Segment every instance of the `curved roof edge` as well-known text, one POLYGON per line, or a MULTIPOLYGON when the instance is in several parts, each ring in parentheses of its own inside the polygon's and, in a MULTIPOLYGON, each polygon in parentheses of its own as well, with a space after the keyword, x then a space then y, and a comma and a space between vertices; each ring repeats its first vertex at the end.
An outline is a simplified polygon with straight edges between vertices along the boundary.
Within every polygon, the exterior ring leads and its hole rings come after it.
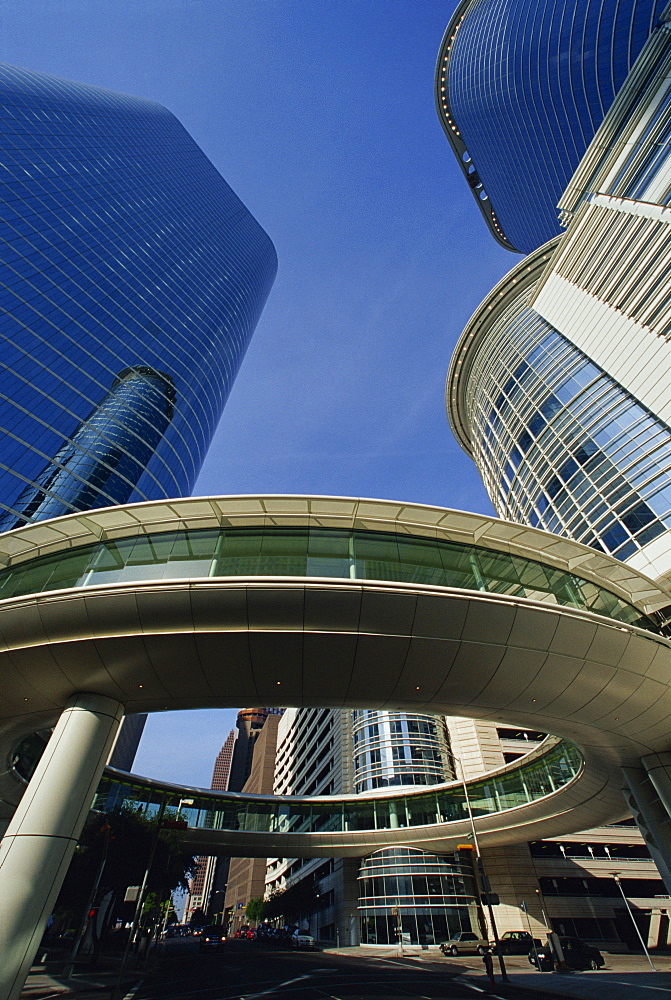
POLYGON ((435 100, 438 117, 464 176, 473 193, 475 200, 492 235, 499 244, 506 249, 516 253, 522 252, 510 242, 504 232, 471 158, 454 117, 449 101, 448 74, 447 70, 452 46, 457 31, 473 0, 461 0, 449 22, 441 43, 436 66, 435 79, 435 100))
POLYGON ((504 276, 481 303, 469 320, 453 352, 447 376, 445 392, 445 403, 450 426, 462 449, 473 459, 473 455, 466 403, 468 384, 468 376, 475 354, 492 323, 504 309, 530 285, 538 281, 562 238, 560 234, 534 251, 504 276))
POLYGON ((448 541, 466 542, 540 561, 571 573, 580 565, 580 576, 604 587, 646 614, 668 605, 668 595, 641 572, 586 545, 546 531, 493 516, 416 503, 378 499, 299 495, 266 494, 187 498, 141 502, 64 515, 52 520, 32 523, 0 535, 0 567, 13 566, 32 559, 99 541, 172 530, 178 525, 186 529, 250 527, 255 525, 335 527, 374 531, 391 530, 410 535, 440 537, 448 541))

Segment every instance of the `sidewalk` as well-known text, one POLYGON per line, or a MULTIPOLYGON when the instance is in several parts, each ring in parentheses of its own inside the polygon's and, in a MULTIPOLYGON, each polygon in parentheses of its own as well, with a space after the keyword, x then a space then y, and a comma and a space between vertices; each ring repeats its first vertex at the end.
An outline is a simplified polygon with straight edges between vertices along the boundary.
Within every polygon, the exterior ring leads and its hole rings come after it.
MULTIPOLYGON (((531 969, 526 957, 506 956, 505 960, 510 986, 520 990, 542 993, 561 998, 571 997, 577 1000, 663 1000, 671 1000, 671 955, 653 956, 654 973, 643 955, 604 953, 605 967, 597 972, 541 973, 531 969)), ((398 948, 364 947, 325 949, 328 953, 365 956, 383 961, 409 960, 449 967, 463 979, 489 992, 489 981, 483 973, 482 961, 476 956, 463 956, 457 959, 444 958, 437 947, 426 949, 405 946, 402 958, 398 948)), ((507 992, 496 963, 495 968, 496 989, 493 994, 505 998, 507 992)))
MULTIPOLYGON (((79 1000, 107 1000, 116 984, 119 970, 120 958, 103 957, 98 969, 87 968, 85 963, 79 963, 78 968, 71 977, 66 979, 61 975, 65 960, 61 958, 34 965, 31 969, 21 996, 22 1000, 45 1000, 60 997, 75 997, 79 1000)), ((132 1000, 134 993, 150 971, 130 966, 124 973, 120 997, 124 1000, 132 1000)))

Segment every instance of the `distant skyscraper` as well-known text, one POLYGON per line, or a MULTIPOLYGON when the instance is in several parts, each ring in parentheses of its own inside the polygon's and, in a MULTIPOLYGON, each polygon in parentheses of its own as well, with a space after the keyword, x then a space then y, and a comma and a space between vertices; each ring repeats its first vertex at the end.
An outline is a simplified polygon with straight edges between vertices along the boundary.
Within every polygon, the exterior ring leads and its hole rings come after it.
MULTIPOLYGON (((232 858, 228 867, 228 873, 224 904, 224 910, 232 917, 227 933, 233 933, 248 921, 246 917, 246 906, 251 899, 263 897, 265 888, 266 858, 232 858)), ((254 742, 251 771, 241 791, 251 794, 273 794, 275 762, 277 749, 277 734, 280 717, 277 713, 265 717, 263 726, 254 742)))
POLYGON ((236 724, 237 735, 232 758, 228 787, 229 791, 241 791, 251 772, 255 745, 264 727, 267 718, 271 715, 279 715, 283 714, 283 709, 255 708, 244 708, 238 712, 236 724))
MULTIPOLYGON (((212 781, 210 787, 220 791, 242 791, 251 773, 254 759, 254 749, 269 716, 281 716, 284 709, 268 708, 245 708, 238 712, 235 730, 231 730, 214 762, 212 781)), ((198 909, 207 910, 211 917, 222 917, 224 909, 224 900, 228 878, 230 859, 201 856, 197 858, 197 869, 191 881, 185 911, 187 917, 198 909)))
POLYGON ((555 207, 648 37, 658 26, 668 0, 621 0, 605 3, 601 0, 461 0, 448 26, 438 59, 436 75, 436 101, 442 126, 493 235, 503 246, 526 254, 561 232, 555 207))
POLYGON ((224 791, 229 789, 229 783, 231 767, 236 737, 236 730, 231 730, 218 755, 215 760, 211 785, 212 789, 224 791))

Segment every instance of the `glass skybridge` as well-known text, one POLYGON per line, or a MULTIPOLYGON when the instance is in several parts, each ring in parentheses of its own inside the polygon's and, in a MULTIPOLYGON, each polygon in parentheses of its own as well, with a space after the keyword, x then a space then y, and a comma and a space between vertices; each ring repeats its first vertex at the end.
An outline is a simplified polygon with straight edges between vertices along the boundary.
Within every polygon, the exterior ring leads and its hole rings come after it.
MULTIPOLYGON (((227 793, 174 785, 107 768, 93 803, 93 809, 108 812, 116 808, 130 808, 150 817, 160 815, 194 829, 277 834, 311 834, 400 829, 453 822, 469 818, 463 784, 432 786, 421 791, 373 793, 369 796, 287 797, 245 795, 241 793, 227 793)), ((515 765, 513 769, 468 782, 468 795, 474 817, 481 817, 530 804, 563 788, 579 774, 583 762, 579 750, 567 741, 550 738, 543 743, 546 748, 515 765)))
POLYGON ((390 532, 339 528, 266 526, 224 529, 183 529, 156 532, 82 545, 19 563, 0 572, 0 600, 63 589, 148 581, 224 577, 289 577, 387 581, 471 590, 534 600, 592 612, 659 633, 657 622, 605 588, 574 573, 518 555, 460 542, 390 532))

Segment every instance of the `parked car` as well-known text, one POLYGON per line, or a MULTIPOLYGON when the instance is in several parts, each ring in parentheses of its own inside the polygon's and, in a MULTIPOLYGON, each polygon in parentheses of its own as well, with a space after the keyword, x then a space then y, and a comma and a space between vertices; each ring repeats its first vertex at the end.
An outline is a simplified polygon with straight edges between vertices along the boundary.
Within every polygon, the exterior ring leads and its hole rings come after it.
MULTIPOLYGON (((598 949, 581 941, 577 938, 560 936, 559 940, 566 964, 570 969, 583 970, 588 969, 597 970, 606 963, 598 949)), ((528 961, 542 971, 551 971, 554 967, 554 956, 548 942, 547 944, 528 953, 528 961)))
POLYGON ((440 948, 444 955, 457 956, 461 954, 471 954, 476 953, 482 955, 489 947, 488 940, 481 937, 470 931, 462 931, 455 934, 448 940, 440 944, 440 948))
POLYGON ((315 941, 313 937, 309 932, 296 929, 291 936, 291 946, 297 948, 313 949, 315 946, 315 941))
POLYGON ((210 925, 203 928, 200 937, 199 947, 201 951, 209 949, 216 949, 225 944, 226 938, 224 928, 220 925, 210 925))
POLYGON ((541 939, 533 938, 529 932, 525 931, 507 931, 499 938, 499 947, 497 948, 495 942, 490 942, 490 948, 494 954, 513 955, 528 955, 532 947, 541 948, 541 939))

